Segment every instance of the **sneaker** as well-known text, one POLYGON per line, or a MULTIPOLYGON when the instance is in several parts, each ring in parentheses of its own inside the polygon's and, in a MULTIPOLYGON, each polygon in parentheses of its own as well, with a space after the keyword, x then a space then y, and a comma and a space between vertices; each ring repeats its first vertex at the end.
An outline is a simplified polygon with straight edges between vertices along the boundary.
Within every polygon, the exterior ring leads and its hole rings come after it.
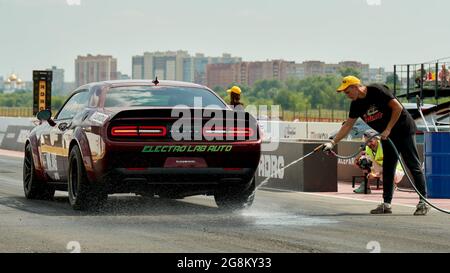
POLYGON ((371 214, 390 214, 392 213, 392 209, 390 204, 386 203, 381 203, 377 208, 370 211, 371 214))
POLYGON ((415 216, 423 216, 427 214, 430 209, 429 206, 428 206, 423 202, 419 202, 419 203, 416 208, 416 211, 414 213, 415 216))
MULTIPOLYGON (((354 193, 359 194, 364 194, 365 184, 365 182, 362 182, 358 188, 354 190, 354 193)), ((370 194, 371 192, 370 186, 368 189, 367 187, 367 194, 370 194)))

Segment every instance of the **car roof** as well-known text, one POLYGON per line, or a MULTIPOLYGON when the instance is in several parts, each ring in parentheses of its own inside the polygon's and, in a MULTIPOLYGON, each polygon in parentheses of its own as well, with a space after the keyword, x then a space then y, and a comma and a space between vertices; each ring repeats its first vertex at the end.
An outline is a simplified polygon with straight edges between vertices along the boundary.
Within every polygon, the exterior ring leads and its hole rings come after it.
MULTIPOLYGON (((120 86, 146 86, 144 85, 154 86, 153 80, 110 80, 108 81, 94 82, 78 87, 77 90, 82 89, 91 88, 97 86, 122 87, 120 86)), ((162 86, 183 87, 199 88, 206 89, 210 89, 205 86, 198 84, 188 82, 178 81, 159 80, 158 86, 162 86)))

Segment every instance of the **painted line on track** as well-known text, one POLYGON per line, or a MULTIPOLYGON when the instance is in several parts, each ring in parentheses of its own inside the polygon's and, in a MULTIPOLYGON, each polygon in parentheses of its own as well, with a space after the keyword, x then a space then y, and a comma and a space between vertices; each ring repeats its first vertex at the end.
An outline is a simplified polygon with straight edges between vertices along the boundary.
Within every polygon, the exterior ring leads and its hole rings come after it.
POLYGON ((15 151, 0 149, 0 156, 14 157, 17 158, 24 158, 24 152, 15 151))

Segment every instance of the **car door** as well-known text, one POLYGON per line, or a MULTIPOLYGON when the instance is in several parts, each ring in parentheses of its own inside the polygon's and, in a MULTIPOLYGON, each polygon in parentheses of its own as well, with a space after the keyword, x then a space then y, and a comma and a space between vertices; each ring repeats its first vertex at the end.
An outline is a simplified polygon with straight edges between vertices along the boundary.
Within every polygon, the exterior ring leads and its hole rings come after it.
POLYGON ((44 145, 41 144, 41 151, 47 174, 53 181, 64 181, 67 179, 68 153, 69 145, 72 138, 73 130, 73 119, 85 110, 88 104, 89 98, 89 91, 84 89, 73 94, 67 101, 55 117, 55 123, 57 124, 47 131, 49 135, 43 135, 44 145))

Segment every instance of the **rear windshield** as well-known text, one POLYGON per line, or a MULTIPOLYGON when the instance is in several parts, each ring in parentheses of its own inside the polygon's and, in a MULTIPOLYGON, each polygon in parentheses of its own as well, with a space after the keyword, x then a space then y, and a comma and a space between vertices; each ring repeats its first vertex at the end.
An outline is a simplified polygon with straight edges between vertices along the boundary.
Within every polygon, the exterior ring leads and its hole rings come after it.
POLYGON ((128 87, 120 87, 112 88, 106 93, 105 107, 173 107, 179 105, 191 107, 203 107, 212 106, 223 109, 227 107, 217 96, 207 89, 183 87, 151 86, 132 86, 128 87), (201 101, 201 105, 194 105, 194 97, 197 101, 201 101))

